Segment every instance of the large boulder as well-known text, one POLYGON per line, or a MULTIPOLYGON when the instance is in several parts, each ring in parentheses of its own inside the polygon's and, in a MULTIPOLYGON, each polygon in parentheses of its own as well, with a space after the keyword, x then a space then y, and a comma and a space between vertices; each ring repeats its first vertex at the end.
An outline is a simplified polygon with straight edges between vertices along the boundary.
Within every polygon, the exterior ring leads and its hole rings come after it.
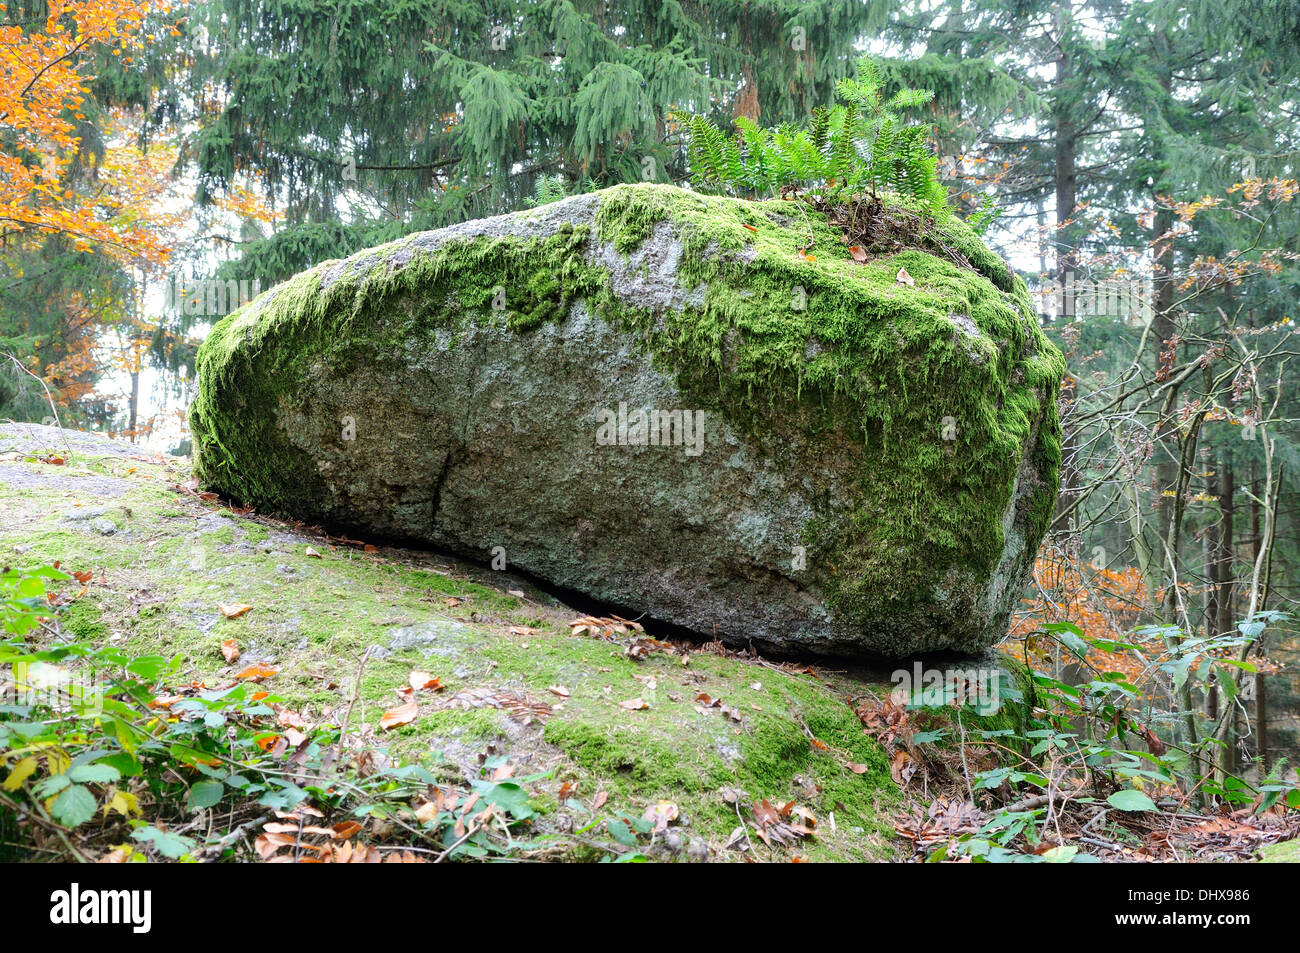
POLYGON ((635 185, 570 198, 540 208, 426 232, 319 266, 277 286, 214 326, 198 357, 199 392, 191 412, 198 469, 207 486, 261 510, 384 537, 416 540, 510 568, 617 608, 737 643, 790 652, 899 657, 934 650, 978 651, 1002 637, 1051 516, 1058 485, 1060 434, 1056 402, 1064 361, 1042 334, 1022 282, 959 221, 936 224, 915 208, 891 202, 875 209, 874 246, 849 248, 826 218, 791 202, 704 197, 668 186, 635 185))

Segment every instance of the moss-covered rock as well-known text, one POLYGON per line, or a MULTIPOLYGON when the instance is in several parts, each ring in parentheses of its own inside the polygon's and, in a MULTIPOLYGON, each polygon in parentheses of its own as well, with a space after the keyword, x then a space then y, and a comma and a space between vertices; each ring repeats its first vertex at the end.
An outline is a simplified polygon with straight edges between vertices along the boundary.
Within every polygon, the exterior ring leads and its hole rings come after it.
MULTIPOLYGON (((799 204, 708 198, 667 186, 623 186, 523 212, 416 235, 300 274, 219 323, 199 352, 199 396, 191 412, 199 470, 208 486, 265 511, 429 543, 487 562, 495 557, 554 585, 730 641, 824 653, 898 656, 938 649, 976 650, 1001 637, 1053 508, 1060 462, 1055 402, 1064 362, 1040 332, 1022 283, 958 221, 923 222, 894 247, 853 255, 823 217, 799 204)), ((919 210, 889 204, 880 213, 918 221, 919 210)))

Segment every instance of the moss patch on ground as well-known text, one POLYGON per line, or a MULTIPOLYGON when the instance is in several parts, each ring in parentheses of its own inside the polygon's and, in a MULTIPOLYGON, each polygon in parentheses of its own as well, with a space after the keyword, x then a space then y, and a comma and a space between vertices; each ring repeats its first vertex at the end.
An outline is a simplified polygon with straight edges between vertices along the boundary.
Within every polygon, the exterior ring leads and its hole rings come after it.
MULTIPOLYGON (((276 671, 263 685, 310 720, 338 720, 356 696, 353 724, 376 726, 414 667, 440 677, 444 690, 425 699, 415 723, 375 735, 391 756, 422 760, 443 774, 478 778, 478 756, 489 747, 518 764, 518 774, 550 773, 538 786, 539 829, 564 833, 571 806, 558 798, 562 784, 588 806, 605 791, 603 814, 640 816, 648 805, 667 799, 680 807, 676 829, 723 861, 746 856, 725 846, 739 823, 735 801, 797 802, 819 818, 818 835, 787 847, 766 848, 751 832, 752 856, 764 859, 874 860, 893 856, 891 811, 901 800, 880 747, 863 734, 842 690, 792 666, 779 667, 704 647, 654 651, 638 661, 618 642, 571 633, 568 622, 578 614, 516 579, 429 554, 385 547, 369 552, 331 542, 254 513, 236 514, 181 488, 190 475, 183 462, 72 454, 61 467, 0 456, 0 561, 30 567, 59 561, 65 569, 95 574, 63 619, 64 630, 79 638, 118 645, 133 653, 180 656, 178 681, 225 685, 244 667, 258 663, 276 671), (478 704, 486 698, 553 707, 548 715, 522 720, 512 708, 478 704), (218 611, 220 603, 250 603, 252 611, 231 620, 218 611), (243 654, 232 666, 222 657, 221 643, 233 638, 243 654), (99 511, 113 518, 113 532, 95 528, 99 511), (728 708, 701 704, 700 693, 721 700, 728 708), (647 707, 632 711, 621 704, 636 697, 647 707)), ((574 839, 572 857, 596 857, 588 845, 574 839)))
POLYGON ((1264 846, 1260 851, 1261 861, 1268 863, 1300 863, 1300 839, 1293 839, 1264 846))

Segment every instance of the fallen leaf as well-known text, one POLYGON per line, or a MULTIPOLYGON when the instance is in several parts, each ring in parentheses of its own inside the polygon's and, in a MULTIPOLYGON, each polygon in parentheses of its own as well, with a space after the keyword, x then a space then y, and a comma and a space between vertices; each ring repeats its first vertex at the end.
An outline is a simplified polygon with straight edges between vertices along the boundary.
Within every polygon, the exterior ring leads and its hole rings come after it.
POLYGON ((619 703, 619 707, 631 711, 648 709, 649 705, 641 698, 637 697, 619 703))
POLYGON ((253 605, 243 604, 222 604, 218 603, 218 608, 222 615, 228 619, 232 619, 240 617, 253 609, 253 605))
POLYGON ((362 829, 362 824, 355 821, 344 821, 333 826, 334 835, 336 838, 345 840, 353 836, 362 829))
POLYGON ((237 641, 233 639, 229 639, 221 642, 221 651, 224 658, 228 663, 232 663, 238 660, 240 656, 240 651, 237 641))
POLYGON ((381 717, 380 726, 384 731, 413 722, 418 715, 418 704, 412 701, 385 712, 381 717))
POLYGON ((74 572, 72 574, 75 579, 83 585, 87 585, 93 578, 93 572, 74 572))
POLYGON ((607 791, 601 789, 596 795, 593 801, 592 809, 593 811, 598 810, 608 801, 609 796, 607 791))
POLYGON ((647 807, 643 815, 643 819, 653 823, 653 832, 660 833, 666 830, 670 822, 677 819, 679 815, 679 809, 675 803, 665 800, 661 800, 647 807))
POLYGON ((563 698, 570 698, 570 692, 568 688, 562 685, 557 685, 549 686, 548 690, 552 693, 563 698))
POLYGON ((235 676, 239 680, 259 680, 270 677, 276 674, 277 670, 260 664, 255 664, 244 669, 235 676))
POLYGON ((900 267, 900 268, 896 276, 897 283, 910 286, 915 286, 915 281, 905 268, 900 267))
POLYGON ((890 769, 893 780, 901 786, 905 786, 915 772, 916 766, 912 763, 912 758, 907 752, 900 749, 894 753, 890 769))
POLYGON ((441 691, 443 688, 439 677, 435 677, 428 673, 416 670, 412 670, 409 675, 409 683, 412 689, 416 691, 424 690, 437 691, 441 691))
POLYGON ((868 257, 866 251, 861 246, 853 245, 848 247, 848 249, 853 259, 858 262, 865 262, 868 257))
POLYGON ((308 545, 305 549, 305 556, 311 558, 315 558, 319 559, 323 558, 320 552, 308 545))

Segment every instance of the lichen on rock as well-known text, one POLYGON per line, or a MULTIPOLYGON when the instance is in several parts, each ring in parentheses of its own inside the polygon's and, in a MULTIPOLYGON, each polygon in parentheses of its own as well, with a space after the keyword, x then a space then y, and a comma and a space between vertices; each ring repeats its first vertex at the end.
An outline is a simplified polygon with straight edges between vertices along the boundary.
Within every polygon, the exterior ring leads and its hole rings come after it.
MULTIPOLYGON (((856 261, 825 217, 799 203, 706 197, 669 186, 634 185, 582 195, 536 209, 412 236, 300 274, 217 324, 199 353, 199 394, 191 413, 199 472, 210 487, 265 511, 432 544, 487 562, 493 555, 547 583, 730 641, 789 651, 898 657, 935 649, 978 650, 1002 636, 1050 517, 1057 489, 1061 442, 1055 403, 1064 361, 1041 333, 1023 284, 959 221, 932 222, 897 249, 856 261), (661 422, 668 441, 635 443, 637 433, 658 436, 661 422), (636 425, 642 409, 654 411, 654 428, 636 425)), ((915 218, 919 212, 896 200, 884 208, 915 218)))

